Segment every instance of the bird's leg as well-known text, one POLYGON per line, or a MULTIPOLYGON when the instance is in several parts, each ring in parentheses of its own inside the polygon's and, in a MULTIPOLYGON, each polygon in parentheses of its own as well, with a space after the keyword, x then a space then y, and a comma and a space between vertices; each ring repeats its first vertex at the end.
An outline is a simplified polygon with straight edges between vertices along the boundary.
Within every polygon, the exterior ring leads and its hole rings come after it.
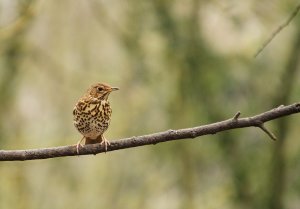
POLYGON ((100 142, 101 146, 103 143, 105 148, 105 154, 107 151, 107 146, 111 144, 110 143, 102 134, 101 136, 101 144, 100 142))
POLYGON ((81 143, 85 137, 84 136, 77 142, 76 146, 77 154, 79 154, 79 147, 82 147, 81 143))

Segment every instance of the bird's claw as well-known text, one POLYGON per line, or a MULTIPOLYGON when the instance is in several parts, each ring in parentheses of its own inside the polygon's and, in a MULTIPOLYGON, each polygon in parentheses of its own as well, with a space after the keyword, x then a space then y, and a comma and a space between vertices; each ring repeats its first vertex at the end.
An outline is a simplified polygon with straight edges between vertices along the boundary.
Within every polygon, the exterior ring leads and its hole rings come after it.
POLYGON ((79 147, 83 147, 81 144, 81 143, 85 137, 82 137, 81 140, 78 141, 76 145, 77 156, 78 154, 79 156, 79 147))
POLYGON ((77 155, 79 155, 79 147, 83 148, 81 147, 84 147, 79 143, 77 143, 76 146, 77 155))
POLYGON ((105 150, 105 154, 107 152, 107 148, 109 144, 110 146, 110 142, 106 139, 105 138, 101 141, 100 145, 103 145, 104 143, 105 150))

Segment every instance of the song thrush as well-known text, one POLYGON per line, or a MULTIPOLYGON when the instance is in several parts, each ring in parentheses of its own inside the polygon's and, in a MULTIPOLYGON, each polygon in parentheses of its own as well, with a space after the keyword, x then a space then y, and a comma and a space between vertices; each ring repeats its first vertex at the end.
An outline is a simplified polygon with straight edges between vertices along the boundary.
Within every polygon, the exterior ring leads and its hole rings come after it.
POLYGON ((79 148, 83 139, 85 139, 85 144, 90 144, 99 143, 104 144, 105 150, 107 152, 107 146, 110 145, 109 141, 102 135, 107 129, 109 125, 112 111, 108 99, 109 94, 113 91, 117 90, 120 88, 110 86, 102 83, 98 83, 91 86, 76 104, 73 110, 73 118, 74 124, 77 129, 84 137, 77 143, 77 153, 79 153, 79 148))

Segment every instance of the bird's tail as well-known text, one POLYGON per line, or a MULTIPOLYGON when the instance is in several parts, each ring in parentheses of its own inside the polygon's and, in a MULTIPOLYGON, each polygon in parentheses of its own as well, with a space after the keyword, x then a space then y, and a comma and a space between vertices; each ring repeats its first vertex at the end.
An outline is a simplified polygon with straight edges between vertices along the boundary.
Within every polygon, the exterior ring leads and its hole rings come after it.
POLYGON ((85 137, 85 145, 88 144, 92 144, 101 143, 102 141, 102 135, 100 135, 95 139, 90 139, 92 138, 85 137))

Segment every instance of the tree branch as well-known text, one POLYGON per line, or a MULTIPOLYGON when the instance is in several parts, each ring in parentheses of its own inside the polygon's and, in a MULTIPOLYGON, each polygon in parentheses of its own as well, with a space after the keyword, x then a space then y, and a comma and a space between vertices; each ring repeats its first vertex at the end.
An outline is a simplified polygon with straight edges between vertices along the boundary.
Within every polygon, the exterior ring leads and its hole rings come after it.
POLYGON ((263 123, 262 123, 259 125, 257 126, 262 129, 271 139, 276 140, 277 140, 277 137, 270 131, 265 127, 263 123))
POLYGON ((282 30, 290 24, 290 23, 295 17, 298 13, 300 9, 300 4, 298 4, 293 12, 286 21, 277 28, 271 35, 262 45, 257 51, 254 56, 255 59, 267 46, 282 30))
MULTIPOLYGON (((277 138, 269 131, 265 128, 264 123, 272 120, 300 112, 300 103, 296 103, 291 105, 285 106, 282 105, 269 111, 251 117, 243 118, 239 118, 240 114, 239 112, 232 118, 227 120, 197 127, 174 130, 170 130, 152 134, 121 139, 119 140, 111 141, 111 144, 108 148, 108 152, 111 151, 141 146, 155 144, 168 141, 191 138, 195 138, 204 135, 215 134, 223 131, 240 128, 251 127, 259 127, 273 139, 277 138)), ((21 150, 0 150, 0 161, 20 161, 52 158, 68 156, 77 156, 76 145, 72 145, 70 146, 62 146, 58 147, 37 149, 21 150)), ((80 152, 79 155, 85 155, 96 154, 105 152, 104 148, 99 144, 95 144, 91 145, 86 145, 80 148, 80 152)))

